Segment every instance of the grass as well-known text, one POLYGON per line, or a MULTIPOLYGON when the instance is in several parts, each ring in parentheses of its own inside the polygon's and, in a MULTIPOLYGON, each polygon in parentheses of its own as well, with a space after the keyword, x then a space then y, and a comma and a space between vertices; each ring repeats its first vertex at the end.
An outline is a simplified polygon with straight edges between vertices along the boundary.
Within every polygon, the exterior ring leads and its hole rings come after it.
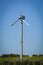
MULTIPOLYGON (((24 55, 23 60, 28 60, 32 61, 30 60, 34 61, 39 60, 39 61, 43 61, 43 56, 38 57, 40 56, 31 57, 29 56, 25 56, 24 55)), ((18 57, 4 57, 6 58, 2 57, 4 58, 0 58, 0 62, 7 60, 12 61, 14 61, 20 58, 18 57)))
POLYGON ((13 61, 14 61, 19 57, 7 57, 3 58, 0 58, 0 62, 2 62, 6 60, 13 61))
POLYGON ((23 56, 23 60, 18 59, 21 57, 3 57, 1 58, 0 56, 0 65, 7 65, 5 64, 10 65, 43 65, 43 56, 31 56, 33 57, 27 56, 23 56), (3 63, 3 61, 4 61, 4 62, 3 63))

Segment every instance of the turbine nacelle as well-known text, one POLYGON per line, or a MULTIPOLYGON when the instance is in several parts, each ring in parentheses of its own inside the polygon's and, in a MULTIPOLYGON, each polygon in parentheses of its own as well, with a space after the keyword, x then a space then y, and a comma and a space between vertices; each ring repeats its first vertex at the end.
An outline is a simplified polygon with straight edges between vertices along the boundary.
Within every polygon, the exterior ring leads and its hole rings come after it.
POLYGON ((23 15, 18 18, 18 19, 23 20, 25 20, 25 15, 24 17, 23 15))

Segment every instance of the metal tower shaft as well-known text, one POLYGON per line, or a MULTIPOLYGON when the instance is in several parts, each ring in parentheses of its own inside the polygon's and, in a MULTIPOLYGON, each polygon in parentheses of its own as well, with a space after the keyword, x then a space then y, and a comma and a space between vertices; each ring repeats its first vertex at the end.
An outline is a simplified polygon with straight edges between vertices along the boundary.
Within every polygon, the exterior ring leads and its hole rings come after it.
POLYGON ((20 38, 20 59, 22 59, 23 53, 23 20, 21 20, 20 29, 21 27, 20 38))

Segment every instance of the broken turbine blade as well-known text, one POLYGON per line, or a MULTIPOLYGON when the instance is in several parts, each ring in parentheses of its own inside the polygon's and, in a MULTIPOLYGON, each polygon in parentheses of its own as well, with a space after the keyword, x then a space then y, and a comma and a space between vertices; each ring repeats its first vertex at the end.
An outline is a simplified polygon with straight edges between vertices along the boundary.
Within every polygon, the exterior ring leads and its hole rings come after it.
POLYGON ((23 21, 24 23, 28 25, 29 25, 24 19, 23 21))
POLYGON ((10 25, 12 26, 18 21, 18 17, 17 20, 12 24, 10 25))

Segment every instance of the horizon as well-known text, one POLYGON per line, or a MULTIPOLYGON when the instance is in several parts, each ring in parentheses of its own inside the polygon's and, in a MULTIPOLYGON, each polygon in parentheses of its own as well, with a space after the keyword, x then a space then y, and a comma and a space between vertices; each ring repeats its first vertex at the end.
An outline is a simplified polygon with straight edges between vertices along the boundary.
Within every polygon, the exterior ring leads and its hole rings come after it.
MULTIPOLYGON (((29 57, 36 56, 43 56, 43 54, 36 54, 30 55, 32 56, 23 54, 24 56, 31 56, 29 57)), ((20 57, 20 54, 13 54, 11 53, 11 54, 5 54, 0 55, 0 56, 7 55, 11 55, 12 54, 12 55, 19 55, 20 57)))

